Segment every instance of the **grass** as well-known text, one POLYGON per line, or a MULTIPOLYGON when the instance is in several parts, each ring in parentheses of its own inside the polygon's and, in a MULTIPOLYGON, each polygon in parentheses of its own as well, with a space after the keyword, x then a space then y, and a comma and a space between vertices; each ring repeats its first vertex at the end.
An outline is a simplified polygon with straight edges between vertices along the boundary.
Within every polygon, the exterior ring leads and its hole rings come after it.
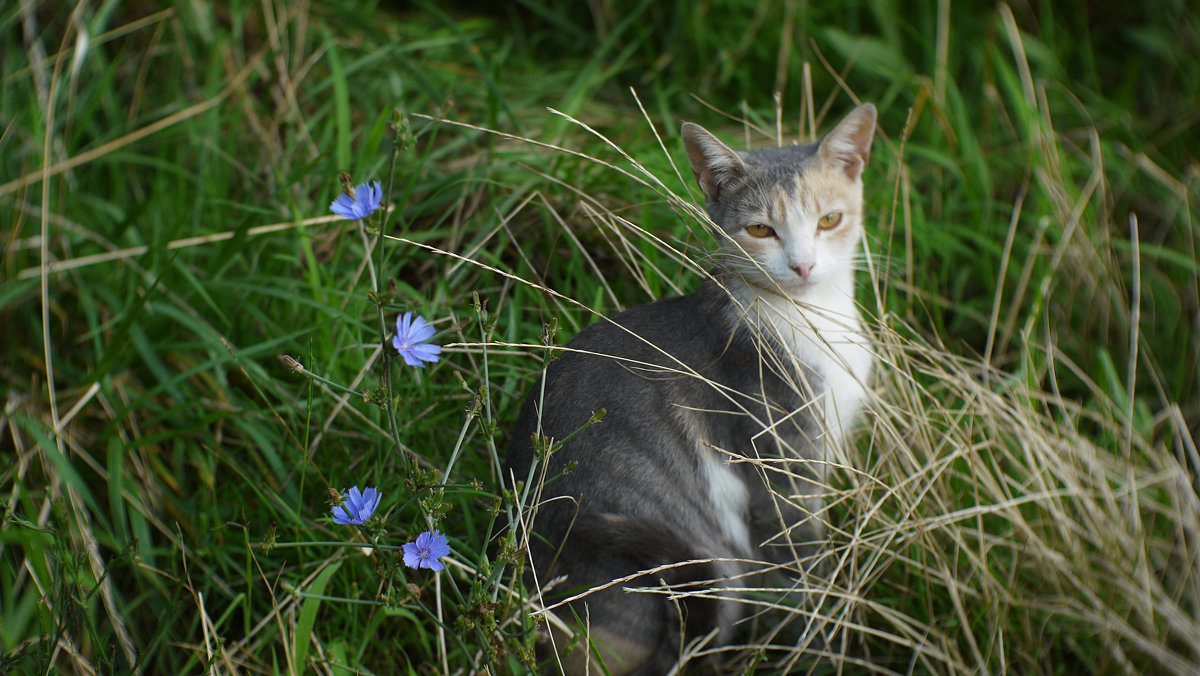
POLYGON ((600 314, 692 288, 712 243, 686 204, 697 200, 676 134, 681 120, 697 120, 735 144, 765 145, 822 131, 856 99, 876 101, 882 118, 867 180, 869 262, 860 287, 882 357, 869 417, 829 485, 830 571, 817 618, 849 637, 838 654, 820 655, 796 639, 812 608, 762 591, 770 609, 728 658, 765 674, 793 670, 901 673, 1190 673, 1200 661, 1196 431, 1200 421, 1196 231, 1198 22, 1179 2, 1098 15, 1085 3, 969 7, 947 3, 907 13, 883 3, 545 3, 529 0, 502 8, 273 3, 78 4, 70 14, 29 2, 0 10, 0 224, 5 246, 0 285, 0 452, 8 461, 0 472, 0 668, 19 672, 522 673, 530 662, 534 621, 513 584, 516 551, 488 535, 507 518, 495 476, 518 405, 544 363, 544 323, 557 322, 556 345, 600 314), (380 239, 328 214, 340 170, 387 182, 394 208, 380 239), (434 321, 446 351, 439 365, 416 372, 389 359, 381 323, 411 309, 434 321), (329 492, 378 485, 386 524, 361 533, 329 522, 329 492), (454 551, 441 575, 399 566, 395 548, 434 524, 448 534, 454 551), (278 360, 286 353, 324 380, 304 377, 278 360), (388 127, 397 119, 408 122, 408 140, 388 127))

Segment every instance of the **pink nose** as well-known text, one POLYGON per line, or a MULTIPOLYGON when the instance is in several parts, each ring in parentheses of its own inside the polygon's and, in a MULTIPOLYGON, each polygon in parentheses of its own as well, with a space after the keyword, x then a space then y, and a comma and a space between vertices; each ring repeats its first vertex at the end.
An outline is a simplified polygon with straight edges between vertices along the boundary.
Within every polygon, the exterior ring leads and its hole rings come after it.
POLYGON ((803 279, 807 280, 815 264, 813 263, 806 263, 804 264, 791 266, 791 269, 803 279))

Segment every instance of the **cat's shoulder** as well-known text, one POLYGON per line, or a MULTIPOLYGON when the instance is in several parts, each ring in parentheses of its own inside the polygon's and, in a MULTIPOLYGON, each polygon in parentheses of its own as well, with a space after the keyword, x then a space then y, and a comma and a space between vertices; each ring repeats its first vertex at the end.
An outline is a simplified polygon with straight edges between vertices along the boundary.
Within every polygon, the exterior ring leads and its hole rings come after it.
POLYGON ((636 335, 647 339, 663 336, 692 334, 694 329, 702 328, 724 330, 726 323, 722 312, 723 304, 717 296, 711 282, 706 282, 695 291, 689 294, 664 298, 625 310, 607 317, 601 316, 582 330, 572 342, 594 340, 611 340, 615 335, 636 335))

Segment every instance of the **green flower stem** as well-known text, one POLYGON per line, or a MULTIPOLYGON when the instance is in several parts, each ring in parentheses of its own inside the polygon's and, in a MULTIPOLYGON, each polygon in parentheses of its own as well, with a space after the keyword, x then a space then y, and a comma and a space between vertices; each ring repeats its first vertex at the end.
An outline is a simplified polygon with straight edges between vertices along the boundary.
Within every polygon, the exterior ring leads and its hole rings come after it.
POLYGON ((327 547, 331 546, 350 547, 358 548, 367 547, 380 550, 399 551, 403 550, 403 545, 392 545, 362 542, 330 541, 309 541, 305 542, 282 542, 271 545, 272 549, 294 548, 309 547, 327 547))
MULTIPOLYGON (((395 407, 395 394, 392 381, 394 359, 387 351, 387 338, 390 334, 383 304, 376 304, 381 338, 381 348, 385 353, 383 378, 387 396, 385 408, 389 432, 397 449, 403 449, 395 407)), ((393 129, 392 150, 384 196, 390 196, 393 192, 396 164, 401 151, 406 148, 408 139, 408 123, 401 111, 397 109, 393 116, 393 129)), ((381 217, 379 226, 369 244, 368 256, 377 256, 376 267, 381 273, 385 269, 387 248, 378 245, 387 228, 388 214, 398 211, 390 208, 394 205, 388 204, 381 217)), ((380 288, 378 276, 372 276, 373 290, 377 297, 380 292, 380 288)), ((410 470, 415 469, 416 460, 401 452, 408 462, 410 470)))
POLYGON ((468 430, 472 422, 473 416, 467 416, 462 425, 458 436, 452 451, 441 481, 442 485, 439 491, 444 492, 445 485, 449 482, 449 478, 453 467, 459 455, 468 430))
POLYGON ((346 387, 314 372, 305 367, 297 370, 302 374, 311 379, 321 383, 335 390, 356 396, 363 397, 363 392, 346 387))

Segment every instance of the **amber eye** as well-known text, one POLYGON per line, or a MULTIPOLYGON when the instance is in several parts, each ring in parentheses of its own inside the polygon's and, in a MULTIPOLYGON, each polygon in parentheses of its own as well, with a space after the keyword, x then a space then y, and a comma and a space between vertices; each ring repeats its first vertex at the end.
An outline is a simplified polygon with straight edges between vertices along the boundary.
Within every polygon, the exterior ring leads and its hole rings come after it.
POLYGON ((745 227, 746 233, 755 238, 765 238, 774 236, 775 232, 771 227, 761 224, 754 224, 745 227))
POLYGON ((818 228, 821 230, 829 230, 838 226, 842 220, 842 213, 834 211, 821 216, 818 222, 818 228))

